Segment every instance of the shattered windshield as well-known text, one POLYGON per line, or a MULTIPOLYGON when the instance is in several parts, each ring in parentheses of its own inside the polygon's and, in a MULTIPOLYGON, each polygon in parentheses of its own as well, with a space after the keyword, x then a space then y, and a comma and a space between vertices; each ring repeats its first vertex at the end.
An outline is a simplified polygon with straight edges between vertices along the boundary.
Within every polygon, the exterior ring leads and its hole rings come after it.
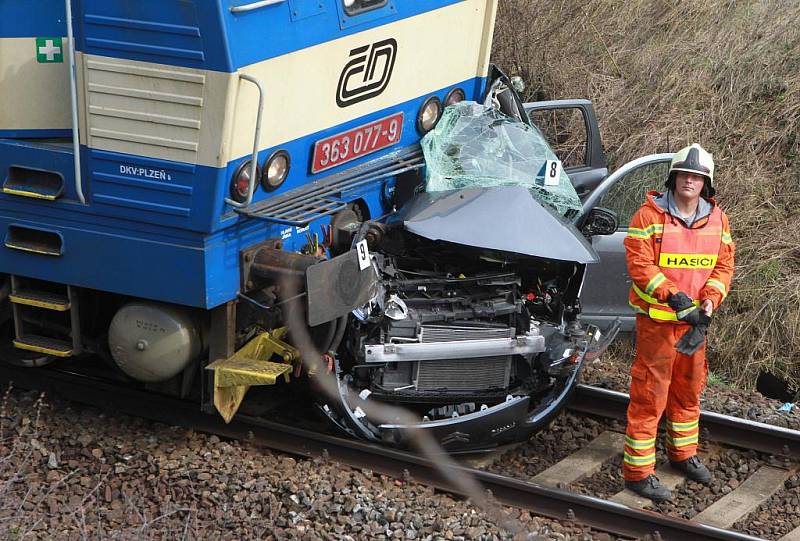
POLYGON ((515 120, 496 110, 474 102, 464 101, 446 108, 435 129, 427 134, 421 142, 427 165, 426 191, 433 192, 467 188, 518 185, 527 187, 538 201, 552 206, 560 214, 568 218, 576 216, 581 211, 581 204, 576 192, 556 156, 538 129, 515 120))

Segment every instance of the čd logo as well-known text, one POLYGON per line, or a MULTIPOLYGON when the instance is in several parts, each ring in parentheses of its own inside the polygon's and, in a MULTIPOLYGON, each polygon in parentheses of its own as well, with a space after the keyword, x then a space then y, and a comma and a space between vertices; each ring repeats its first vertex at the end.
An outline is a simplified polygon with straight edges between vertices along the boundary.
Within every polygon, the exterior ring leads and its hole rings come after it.
POLYGON ((372 44, 356 48, 350 51, 350 59, 342 71, 339 79, 336 98, 337 105, 343 108, 379 95, 384 91, 390 80, 396 57, 397 49, 396 39, 390 38, 372 44))

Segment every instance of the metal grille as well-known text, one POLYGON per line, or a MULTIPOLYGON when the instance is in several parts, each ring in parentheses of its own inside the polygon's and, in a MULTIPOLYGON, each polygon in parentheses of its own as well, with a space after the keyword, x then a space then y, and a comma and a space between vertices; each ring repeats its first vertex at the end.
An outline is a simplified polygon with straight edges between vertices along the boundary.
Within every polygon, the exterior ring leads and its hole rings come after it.
POLYGON ((423 325, 421 331, 421 336, 420 341, 424 343, 437 342, 451 342, 465 340, 479 340, 499 338, 511 338, 514 334, 514 329, 509 327, 482 327, 466 326, 444 325, 423 325))
POLYGON ((481 390, 496 388, 504 388, 508 386, 510 377, 511 357, 486 357, 466 360, 422 361, 418 362, 416 389, 422 391, 446 390, 447 392, 481 390))
POLYGON ((86 62, 85 69, 87 84, 87 118, 89 142, 93 148, 139 155, 155 155, 174 161, 196 163, 199 146, 206 79, 206 75, 182 68, 153 68, 92 58, 86 62))
POLYGON ((382 180, 413 170, 420 169, 424 164, 421 150, 416 145, 374 160, 319 181, 312 182, 288 192, 281 196, 271 197, 245 208, 235 210, 241 214, 271 222, 303 227, 314 220, 337 212, 347 206, 347 199, 339 199, 344 193, 369 184, 377 184, 382 180))

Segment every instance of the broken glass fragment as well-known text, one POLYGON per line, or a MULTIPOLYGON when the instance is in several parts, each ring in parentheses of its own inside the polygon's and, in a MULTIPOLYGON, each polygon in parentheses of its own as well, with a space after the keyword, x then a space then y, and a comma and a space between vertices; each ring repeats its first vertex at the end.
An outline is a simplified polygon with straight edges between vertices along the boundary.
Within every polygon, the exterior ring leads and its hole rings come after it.
POLYGON ((538 201, 550 205, 563 216, 571 218, 581 211, 581 203, 568 177, 561 167, 556 183, 545 179, 545 165, 547 160, 559 160, 538 129, 517 121, 494 109, 474 102, 464 101, 446 108, 435 129, 428 133, 421 142, 426 161, 426 191, 435 192, 467 188, 517 185, 526 186, 538 201))

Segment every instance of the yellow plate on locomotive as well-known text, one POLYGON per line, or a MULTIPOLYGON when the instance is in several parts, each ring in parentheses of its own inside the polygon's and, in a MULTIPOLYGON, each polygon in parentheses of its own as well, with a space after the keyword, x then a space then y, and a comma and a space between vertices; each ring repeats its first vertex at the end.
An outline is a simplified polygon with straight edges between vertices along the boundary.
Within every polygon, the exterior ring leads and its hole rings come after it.
POLYGON ((215 386, 214 399, 215 407, 226 422, 230 422, 238 410, 245 395, 252 385, 274 385, 282 374, 288 383, 294 362, 299 362, 299 351, 281 340, 288 330, 284 327, 271 332, 265 332, 253 339, 227 359, 220 359, 208 365, 206 369, 215 371, 214 382, 215 386), (281 362, 272 362, 273 357, 278 357, 281 362))

